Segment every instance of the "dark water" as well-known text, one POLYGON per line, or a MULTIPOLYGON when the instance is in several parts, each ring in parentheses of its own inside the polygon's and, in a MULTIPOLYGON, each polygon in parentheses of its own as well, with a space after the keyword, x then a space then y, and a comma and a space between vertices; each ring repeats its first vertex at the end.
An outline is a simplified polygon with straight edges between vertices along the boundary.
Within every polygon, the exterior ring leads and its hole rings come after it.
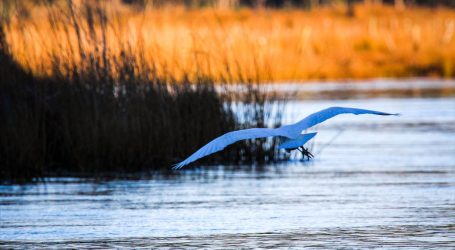
POLYGON ((329 106, 352 106, 402 113, 401 117, 340 116, 317 127, 318 134, 310 148, 317 157, 312 162, 304 163, 296 159, 288 163, 262 167, 242 166, 229 166, 201 167, 185 171, 179 176, 141 180, 90 181, 78 179, 52 179, 46 184, 18 186, 0 186, 0 247, 75 248, 133 247, 138 248, 240 248, 287 248, 291 247, 353 248, 372 247, 399 248, 455 248, 455 98, 425 99, 369 99, 350 101, 315 101, 290 103, 286 110, 288 122, 298 120, 307 114, 329 106))

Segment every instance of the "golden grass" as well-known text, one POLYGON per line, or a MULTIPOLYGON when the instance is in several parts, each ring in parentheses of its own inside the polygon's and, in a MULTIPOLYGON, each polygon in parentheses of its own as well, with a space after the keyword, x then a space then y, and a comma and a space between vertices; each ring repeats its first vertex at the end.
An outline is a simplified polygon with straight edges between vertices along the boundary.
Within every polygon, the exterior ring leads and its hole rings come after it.
MULTIPOLYGON (((410 8, 403 10, 382 6, 356 5, 354 16, 348 17, 343 6, 317 9, 309 11, 287 9, 281 10, 261 9, 220 10, 208 9, 187 10, 180 8, 148 9, 143 12, 138 12, 121 5, 105 5, 108 21, 104 34, 99 23, 94 25, 95 35, 99 41, 106 41, 109 52, 120 57, 121 51, 127 50, 143 60, 161 77, 171 77, 177 79, 184 77, 208 77, 220 82, 271 81, 389 77, 429 76, 455 77, 455 11, 447 9, 410 8), (130 48, 122 48, 123 44, 130 44, 130 48), (108 37, 104 40, 99 38, 104 35, 108 37)), ((56 13, 56 20, 49 22, 49 9, 34 7, 29 19, 14 19, 7 27, 7 40, 14 56, 19 63, 39 75, 51 75, 54 60, 67 61, 76 68, 82 54, 76 52, 79 46, 76 32, 67 13, 67 8, 50 11, 56 13)), ((84 39, 90 39, 90 23, 81 22, 84 39)), ((82 43, 82 51, 101 49, 103 45, 94 48, 82 43)), ((83 6, 74 10, 81 15, 83 6)))

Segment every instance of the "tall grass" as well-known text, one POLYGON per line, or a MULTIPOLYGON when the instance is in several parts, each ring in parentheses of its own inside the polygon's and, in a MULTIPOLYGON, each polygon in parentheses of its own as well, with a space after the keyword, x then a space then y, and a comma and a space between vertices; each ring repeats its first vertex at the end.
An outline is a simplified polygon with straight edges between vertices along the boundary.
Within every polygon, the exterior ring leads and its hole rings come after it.
MULTIPOLYGON (((70 0, 63 20, 52 10, 48 11, 49 24, 56 29, 64 29, 64 35, 76 40, 64 40, 54 41, 55 48, 45 51, 50 62, 43 62, 37 68, 47 73, 37 74, 36 70, 19 63, 12 45, 6 41, 4 25, 0 25, 0 143, 0 180, 25 181, 51 175, 95 175, 108 172, 120 173, 142 171, 169 170, 172 163, 178 162, 215 137, 231 130, 254 126, 278 126, 280 122, 279 112, 271 112, 272 101, 263 93, 252 87, 246 96, 238 96, 233 93, 220 93, 215 90, 214 80, 202 74, 174 78, 172 74, 160 74, 155 66, 148 63, 143 56, 146 52, 142 39, 135 41, 116 41, 117 47, 113 46, 112 36, 106 35, 110 22, 102 5, 85 5, 83 11, 75 9, 70 0)), ((240 142, 221 153, 205 159, 205 163, 261 163, 279 160, 288 157, 276 149, 276 139, 240 142)))
MULTIPOLYGON (((133 48, 132 55, 143 57, 144 63, 155 70, 158 76, 172 76, 176 79, 195 79, 203 75, 217 82, 240 82, 251 80, 256 82, 319 79, 430 76, 451 78, 455 76, 455 9, 413 7, 398 9, 391 6, 373 5, 355 5, 351 11, 345 6, 317 8, 309 11, 290 9, 240 9, 236 10, 207 8, 186 10, 182 8, 172 7, 158 9, 147 7, 143 12, 115 1, 106 5, 106 17, 113 21, 102 30, 100 23, 94 26, 81 25, 80 29, 88 31, 92 29, 98 33, 104 29, 111 55, 120 56, 124 44, 141 44, 142 52, 133 48)), ((41 5, 37 7, 24 7, 29 13, 19 18, 12 18, 6 30, 7 40, 14 57, 21 65, 39 75, 52 75, 51 67, 53 60, 74 61, 77 66, 81 56, 70 52, 78 50, 78 35, 65 23, 73 23, 69 8, 59 0, 53 5, 41 5), (49 10, 56 14, 51 18, 46 17, 49 10), (55 50, 59 53, 48 53, 55 50)), ((89 17, 85 6, 74 6, 74 14, 89 17)), ((84 42, 81 46, 85 49, 89 45, 84 42)), ((89 31, 87 42, 91 39, 89 31)))

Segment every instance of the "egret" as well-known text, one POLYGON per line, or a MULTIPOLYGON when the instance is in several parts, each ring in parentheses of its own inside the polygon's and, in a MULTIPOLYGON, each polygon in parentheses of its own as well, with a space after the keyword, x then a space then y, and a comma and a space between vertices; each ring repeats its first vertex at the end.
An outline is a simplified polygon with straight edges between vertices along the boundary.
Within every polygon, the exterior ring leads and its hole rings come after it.
POLYGON ((179 169, 201 158, 222 150, 229 145, 241 140, 271 137, 283 137, 288 139, 278 147, 281 149, 291 150, 298 149, 305 156, 312 159, 313 155, 302 146, 314 137, 316 133, 303 134, 303 131, 340 114, 353 114, 357 115, 366 114, 380 115, 385 116, 398 114, 387 113, 378 111, 363 109, 344 107, 330 107, 312 114, 308 116, 296 123, 275 128, 253 128, 234 131, 226 133, 214 139, 201 148, 184 160, 174 166, 173 169, 179 169))

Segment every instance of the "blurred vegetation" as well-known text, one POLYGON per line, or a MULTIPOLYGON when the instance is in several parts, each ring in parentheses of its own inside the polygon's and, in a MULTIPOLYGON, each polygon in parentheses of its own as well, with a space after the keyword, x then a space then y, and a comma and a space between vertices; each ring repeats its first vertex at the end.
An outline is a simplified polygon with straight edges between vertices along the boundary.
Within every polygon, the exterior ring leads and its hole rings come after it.
POLYGON ((175 6, 162 9, 153 8, 146 4, 147 8, 133 8, 118 1, 98 1, 105 13, 103 22, 92 22, 93 16, 89 10, 96 10, 95 1, 74 1, 72 10, 67 7, 72 1, 56 1, 52 4, 44 3, 31 7, 25 2, 17 2, 13 16, 5 20, 5 36, 13 57, 23 67, 40 76, 52 76, 54 72, 54 61, 67 62, 56 71, 64 71, 69 75, 74 68, 80 67, 85 55, 77 51, 99 51, 104 45, 91 42, 97 37, 106 36, 105 42, 113 59, 121 58, 122 51, 127 50, 161 77, 171 76, 179 81, 185 78, 196 80, 202 76, 218 83, 290 81, 337 79, 356 79, 382 77, 436 77, 453 78, 455 74, 455 9, 418 7, 400 8, 390 5, 375 4, 335 5, 308 10, 294 9, 230 9, 208 8, 186 10, 175 6), (74 25, 77 18, 84 18, 89 22, 80 22, 79 30, 86 31, 82 35, 74 25), (79 43, 79 36, 86 36, 84 41, 79 43), (130 48, 124 48, 125 44, 135 45, 130 48))
POLYGON ((230 7, 262 7, 281 8, 286 7, 307 8, 307 9, 336 4, 352 4, 357 3, 380 4, 385 4, 399 6, 399 7, 406 6, 429 6, 433 7, 438 6, 444 6, 455 7, 455 2, 451 0, 173 0, 169 1, 165 0, 123 0, 122 2, 130 4, 143 5, 148 3, 156 5, 177 4, 184 5, 188 7, 202 7, 207 6, 230 7))
MULTIPOLYGON (((159 6, 174 6, 179 5, 189 7, 262 7, 281 8, 286 7, 309 8, 313 8, 327 5, 340 4, 351 4, 358 3, 379 4, 394 5, 399 7, 406 6, 426 6, 433 7, 440 6, 455 7, 455 1, 451 0, 116 0, 127 5, 132 5, 137 8, 144 7, 148 5, 159 6)), ((29 0, 30 3, 35 5, 46 4, 53 4, 66 1, 68 0, 29 0)), ((0 0, 6 5, 10 5, 14 4, 14 0, 0 0)))

